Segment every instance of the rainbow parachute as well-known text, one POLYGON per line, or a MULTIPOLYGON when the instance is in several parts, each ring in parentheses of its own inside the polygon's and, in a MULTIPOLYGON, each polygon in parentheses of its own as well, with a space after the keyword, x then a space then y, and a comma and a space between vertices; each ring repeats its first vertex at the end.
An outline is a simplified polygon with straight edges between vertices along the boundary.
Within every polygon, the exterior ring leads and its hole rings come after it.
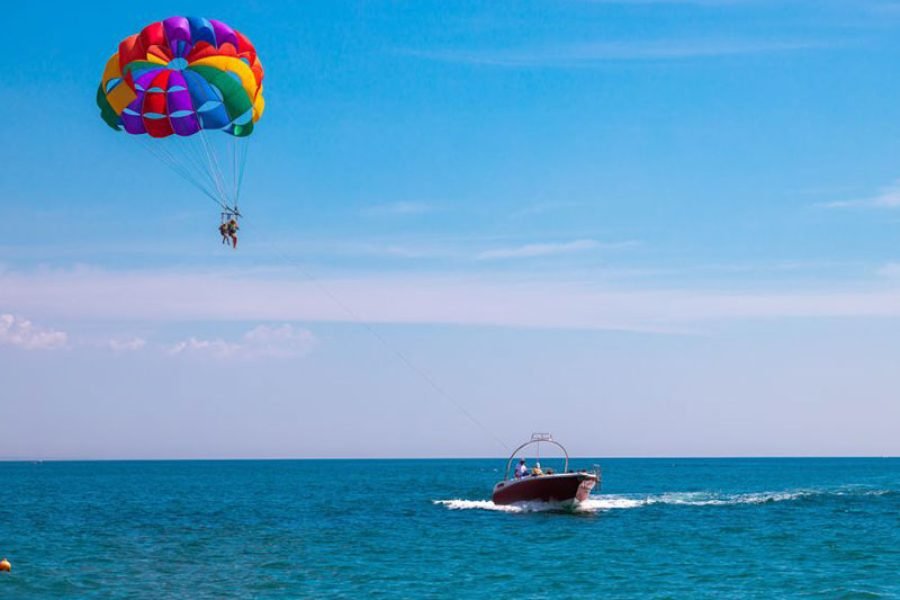
POLYGON ((238 203, 247 155, 247 140, 264 111, 263 86, 263 69, 255 48, 244 35, 222 22, 212 19, 174 16, 147 26, 138 33, 125 38, 107 62, 96 96, 101 118, 113 129, 126 132, 179 175, 203 192, 221 207, 223 221, 239 215, 238 203))
POLYGON ((147 134, 157 138, 171 135, 190 136, 202 130, 220 130, 239 137, 249 135, 265 109, 262 91, 263 69, 253 46, 246 37, 221 21, 192 17, 171 17, 147 26, 139 33, 127 37, 107 62, 97 96, 102 118, 113 128, 133 134, 147 134))

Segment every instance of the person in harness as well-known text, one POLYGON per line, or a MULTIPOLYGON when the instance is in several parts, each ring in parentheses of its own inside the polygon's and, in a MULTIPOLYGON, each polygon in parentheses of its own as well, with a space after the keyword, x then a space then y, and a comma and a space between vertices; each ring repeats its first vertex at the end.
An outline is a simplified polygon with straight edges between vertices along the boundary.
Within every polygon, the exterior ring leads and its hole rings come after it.
POLYGON ((239 227, 237 220, 239 213, 233 210, 229 210, 222 213, 221 218, 221 222, 218 228, 219 233, 222 237, 222 244, 227 244, 235 248, 237 247, 237 234, 239 227))
POLYGON ((238 241, 237 234, 239 227, 236 218, 231 217, 227 224, 227 234, 230 238, 232 247, 236 249, 238 241))

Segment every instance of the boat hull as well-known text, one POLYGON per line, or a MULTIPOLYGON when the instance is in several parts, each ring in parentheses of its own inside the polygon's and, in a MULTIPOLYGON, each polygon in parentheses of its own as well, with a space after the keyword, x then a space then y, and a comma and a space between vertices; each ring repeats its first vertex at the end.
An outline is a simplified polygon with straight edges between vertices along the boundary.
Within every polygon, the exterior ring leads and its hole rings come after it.
POLYGON ((592 473, 580 472, 538 476, 531 476, 516 480, 501 481, 495 486, 492 498, 494 504, 505 505, 523 502, 554 502, 570 504, 576 504, 587 499, 592 489, 597 483, 597 476, 592 473))

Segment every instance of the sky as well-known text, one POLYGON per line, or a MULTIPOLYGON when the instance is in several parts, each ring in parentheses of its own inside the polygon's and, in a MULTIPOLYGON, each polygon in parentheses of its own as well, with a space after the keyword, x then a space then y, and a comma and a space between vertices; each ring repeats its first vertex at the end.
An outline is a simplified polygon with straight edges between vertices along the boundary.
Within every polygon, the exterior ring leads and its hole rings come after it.
POLYGON ((504 456, 534 431, 550 431, 577 456, 879 456, 900 454, 900 74, 900 2, 888 0, 591 0, 466 2, 218 2, 15 3, 4 9, 6 51, 0 58, 0 93, 8 110, 0 139, 0 459, 504 456), (237 251, 219 244, 217 207, 147 150, 146 141, 110 130, 100 119, 94 98, 104 64, 122 38, 175 13, 225 20, 253 40, 265 69, 266 111, 250 139, 241 203, 242 227, 237 251))

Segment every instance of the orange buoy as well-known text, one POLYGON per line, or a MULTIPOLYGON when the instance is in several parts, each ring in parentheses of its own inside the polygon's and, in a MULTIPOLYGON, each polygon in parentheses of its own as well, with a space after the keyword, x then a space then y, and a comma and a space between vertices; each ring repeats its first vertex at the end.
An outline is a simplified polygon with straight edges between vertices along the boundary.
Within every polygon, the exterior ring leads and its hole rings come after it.
POLYGON ((5 558, 3 558, 0 562, 0 572, 10 572, 11 570, 11 565, 9 561, 5 558))

